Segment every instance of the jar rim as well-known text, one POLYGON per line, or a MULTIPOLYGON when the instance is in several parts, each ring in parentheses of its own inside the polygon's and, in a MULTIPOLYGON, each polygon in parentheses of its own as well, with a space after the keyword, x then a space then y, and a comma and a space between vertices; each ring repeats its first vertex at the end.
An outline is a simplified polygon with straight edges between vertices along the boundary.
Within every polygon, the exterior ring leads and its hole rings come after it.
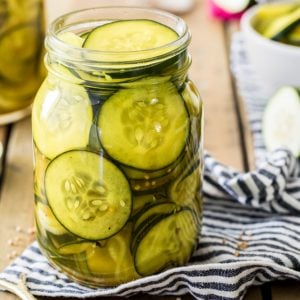
MULTIPOLYGON (((59 56, 63 59, 70 60, 77 62, 84 60, 90 63, 112 64, 118 62, 124 64, 132 64, 152 62, 154 60, 159 60, 167 58, 171 55, 173 56, 187 48, 191 39, 191 34, 185 21, 181 18, 171 13, 161 10, 147 7, 127 6, 99 6, 96 7, 78 10, 65 14, 55 19, 50 25, 45 43, 48 52, 52 52, 59 56), (109 10, 117 11, 120 15, 120 10, 129 11, 136 14, 135 20, 141 19, 154 20, 150 18, 140 18, 138 13, 150 14, 154 16, 171 20, 178 28, 171 28, 176 31, 178 35, 177 39, 171 42, 161 46, 143 50, 123 51, 108 51, 89 49, 80 47, 76 47, 66 43, 59 38, 58 34, 62 32, 67 32, 72 26, 76 29, 82 28, 84 18, 79 22, 75 19, 90 13, 97 14, 98 11, 104 13, 109 10), (143 56, 143 59, 137 59, 137 54, 143 56), (119 60, 120 55, 126 58, 125 60, 119 60), (160 54, 155 56, 155 52, 160 54), (70 25, 66 23, 71 22, 70 25), (100 56, 102 59, 98 60, 100 56)), ((93 22, 125 20, 131 20, 134 18, 124 17, 112 19, 99 17, 91 20, 93 22)))

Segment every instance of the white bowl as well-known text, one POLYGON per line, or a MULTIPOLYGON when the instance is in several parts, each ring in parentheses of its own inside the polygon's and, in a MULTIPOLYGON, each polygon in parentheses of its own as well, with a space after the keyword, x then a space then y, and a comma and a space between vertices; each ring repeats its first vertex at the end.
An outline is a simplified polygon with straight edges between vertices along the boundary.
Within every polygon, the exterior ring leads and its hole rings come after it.
POLYGON ((256 5, 247 11, 243 16, 241 20, 241 28, 245 39, 246 51, 249 60, 256 74, 265 95, 270 96, 280 87, 284 85, 288 85, 300 87, 300 47, 285 44, 268 39, 255 30, 253 26, 253 22, 256 12, 260 5, 256 5))

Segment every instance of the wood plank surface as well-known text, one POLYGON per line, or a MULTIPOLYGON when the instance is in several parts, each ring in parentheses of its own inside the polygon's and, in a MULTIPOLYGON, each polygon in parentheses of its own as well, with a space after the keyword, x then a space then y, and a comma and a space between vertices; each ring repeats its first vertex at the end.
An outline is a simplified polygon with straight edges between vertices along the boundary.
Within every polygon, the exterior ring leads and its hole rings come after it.
POLYGON ((211 19, 207 15, 207 11, 204 2, 200 1, 192 13, 185 16, 185 19, 192 33, 192 42, 190 46, 193 62, 190 71, 190 77, 194 81, 200 92, 204 101, 205 115, 205 148, 219 160, 236 168, 242 170, 244 166, 242 157, 238 122, 235 110, 234 95, 232 88, 227 52, 227 45, 224 27, 222 23, 211 19))

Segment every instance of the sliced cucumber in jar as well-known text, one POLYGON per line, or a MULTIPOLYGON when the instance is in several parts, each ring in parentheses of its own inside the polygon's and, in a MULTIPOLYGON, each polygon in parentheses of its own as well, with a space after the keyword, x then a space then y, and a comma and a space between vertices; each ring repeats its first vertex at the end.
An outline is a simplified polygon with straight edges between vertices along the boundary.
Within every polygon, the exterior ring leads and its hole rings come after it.
POLYGON ((133 207, 132 212, 131 219, 136 219, 136 217, 140 216, 141 212, 148 207, 152 206, 153 205, 169 201, 164 192, 160 191, 161 192, 153 193, 153 192, 148 194, 133 196, 133 207))
POLYGON ((61 235, 67 233, 66 229, 61 225, 53 214, 50 208, 46 205, 39 202, 38 202, 35 209, 36 213, 36 218, 37 222, 39 225, 40 230, 51 232, 53 234, 57 235, 61 235))
POLYGON ((47 204, 44 185, 44 178, 46 169, 50 161, 50 160, 45 157, 35 146, 34 149, 34 154, 35 160, 34 158, 35 163, 34 168, 34 192, 36 200, 45 204, 47 204))
POLYGON ((138 230, 139 226, 144 226, 145 222, 151 222, 152 218, 158 215, 168 215, 174 213, 175 213, 180 210, 181 210, 181 207, 174 203, 170 202, 165 202, 167 203, 163 203, 155 204, 141 211, 136 217, 136 221, 134 222, 134 226, 133 230, 136 231, 138 230))
POLYGON ((171 214, 167 216, 163 216, 153 224, 149 224, 148 229, 140 232, 139 236, 135 237, 133 248, 135 266, 138 273, 144 276, 151 275, 173 266, 184 265, 189 259, 193 252, 198 233, 198 228, 194 214, 190 209, 184 209, 174 214, 171 214))
POLYGON ((84 38, 81 37, 72 32, 63 32, 59 34, 58 35, 58 39, 59 39, 65 43, 69 45, 74 47, 81 48, 84 41, 84 38))
MULTIPOLYGON (((93 118, 93 113, 88 94, 83 87, 60 79, 56 79, 51 76, 49 76, 42 85, 37 94, 32 113, 32 122, 33 138, 36 145, 41 152, 47 157, 51 159, 59 154, 72 149, 85 148, 89 142, 89 136, 93 118), (43 99, 47 99, 46 103, 43 99)), ((61 66, 60 69, 63 68, 70 78, 72 75, 68 69, 61 66)))
POLYGON ((300 92, 295 88, 286 86, 279 89, 269 101, 266 107, 263 118, 263 136, 266 147, 270 152, 280 147, 287 147, 296 156, 300 156, 300 133, 299 135, 300 127, 300 92))
POLYGON ((100 276, 106 278, 109 282, 109 277, 115 283, 117 280, 120 283, 129 281, 138 278, 139 276, 136 272, 132 256, 130 252, 130 246, 132 227, 130 223, 117 234, 104 242, 103 245, 99 245, 95 247, 93 252, 87 254, 86 258, 88 267, 90 274, 100 276))
POLYGON ((134 53, 131 59, 138 60, 146 59, 155 56, 161 55, 171 49, 162 48, 162 47, 171 43, 178 39, 178 34, 170 28, 164 25, 151 20, 136 19, 138 20, 124 20, 111 22, 100 26, 92 30, 86 38, 83 47, 89 49, 110 52, 118 52, 118 54, 114 53, 109 56, 99 57, 99 60, 105 59, 105 61, 125 61, 129 59, 128 52, 139 51, 141 53, 134 53), (151 52, 144 51, 150 49, 152 48, 151 52), (155 52, 153 49, 156 48, 155 52))
POLYGON ((138 169, 149 170, 155 170, 164 168, 173 163, 180 155, 184 149, 189 133, 189 117, 184 103, 175 86, 171 83, 165 83, 160 85, 129 89, 124 89, 117 92, 104 103, 100 111, 98 120, 99 138, 104 148, 113 159, 121 163, 138 169))
POLYGON ((58 249, 59 254, 64 255, 72 255, 82 253, 88 251, 90 251, 90 249, 94 249, 96 246, 96 244, 95 243, 87 242, 82 242, 80 243, 67 245, 63 246, 58 249))
POLYGON ((200 216, 202 209, 202 202, 199 202, 199 195, 202 182, 202 177, 200 168, 199 164, 195 164, 189 172, 183 176, 179 176, 178 179, 171 183, 168 189, 168 195, 171 201, 172 201, 178 205, 189 207, 193 210, 200 216))
POLYGON ((99 240, 108 238, 121 230, 126 223, 130 216, 132 206, 131 193, 127 179, 119 169, 107 159, 95 153, 88 151, 79 151, 74 150, 62 154, 55 158, 49 165, 46 171, 45 180, 45 189, 48 202, 54 214, 61 224, 73 234, 85 239, 92 240, 99 240))

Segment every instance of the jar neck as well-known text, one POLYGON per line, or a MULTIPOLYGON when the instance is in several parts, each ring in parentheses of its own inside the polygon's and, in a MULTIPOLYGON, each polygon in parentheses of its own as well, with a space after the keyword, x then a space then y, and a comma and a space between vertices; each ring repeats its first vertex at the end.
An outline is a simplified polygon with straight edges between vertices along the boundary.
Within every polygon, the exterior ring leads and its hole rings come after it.
MULTIPOLYGON (((174 15, 157 10, 143 8, 123 7, 103 7, 101 8, 83 10, 63 16, 55 20, 50 27, 46 41, 47 54, 45 62, 49 71, 57 76, 65 77, 65 74, 60 74, 59 68, 52 68, 57 64, 63 65, 75 74, 78 70, 91 74, 96 74, 100 76, 109 76, 113 78, 123 76, 130 80, 138 77, 141 73, 153 76, 162 75, 182 78, 186 76, 191 60, 187 50, 190 40, 190 33, 184 21, 174 15), (59 39, 59 35, 64 32, 72 32, 80 36, 82 33, 87 32, 100 25, 114 20, 125 19, 150 19, 161 23, 173 29, 178 35, 178 39, 173 42, 161 47, 147 50, 123 52, 99 51, 75 47, 68 44, 59 39)), ((91 84, 93 84, 93 77, 90 77, 91 84)), ((111 83, 108 79, 107 83, 111 83)))

